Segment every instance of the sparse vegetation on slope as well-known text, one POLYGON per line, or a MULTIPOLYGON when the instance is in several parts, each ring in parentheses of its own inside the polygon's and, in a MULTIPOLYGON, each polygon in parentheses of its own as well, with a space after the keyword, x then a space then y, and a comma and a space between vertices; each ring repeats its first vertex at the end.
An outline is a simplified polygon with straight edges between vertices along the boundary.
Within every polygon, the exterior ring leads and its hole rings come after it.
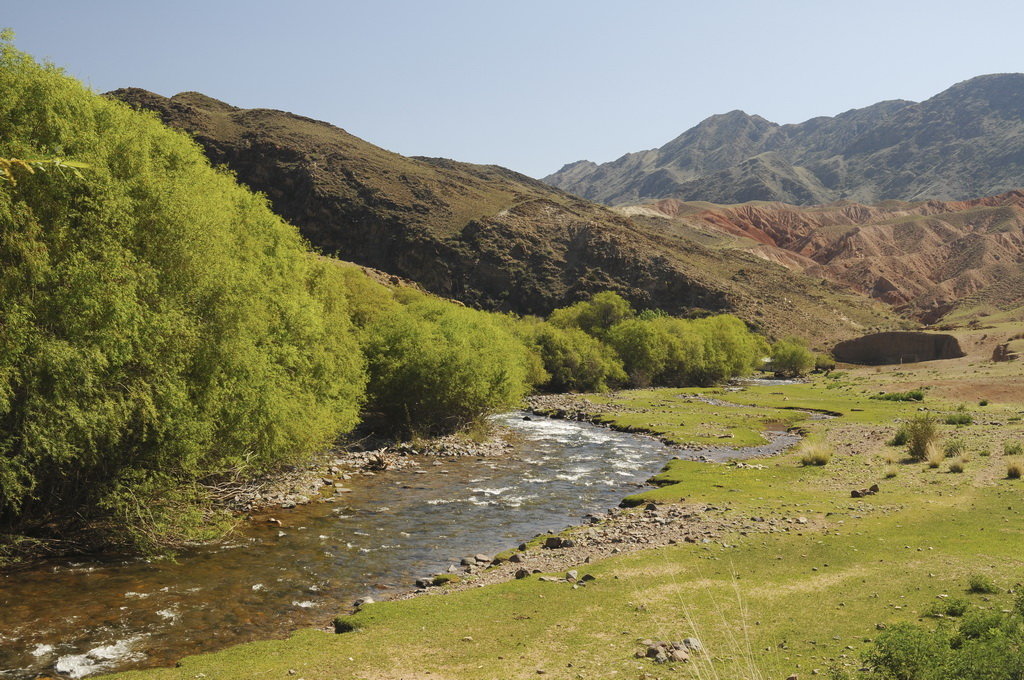
POLYGON ((503 168, 467 164, 443 159, 409 158, 383 150, 329 124, 278 111, 239 109, 194 92, 167 98, 138 89, 118 90, 110 95, 158 113, 167 123, 192 133, 215 164, 227 164, 245 185, 267 194, 275 210, 324 252, 416 281, 428 291, 484 309, 541 315, 606 290, 618 292, 637 309, 658 309, 687 317, 694 311, 734 313, 771 337, 799 334, 820 346, 873 329, 896 326, 901 322, 880 306, 832 285, 800 275, 746 253, 708 249, 503 168))

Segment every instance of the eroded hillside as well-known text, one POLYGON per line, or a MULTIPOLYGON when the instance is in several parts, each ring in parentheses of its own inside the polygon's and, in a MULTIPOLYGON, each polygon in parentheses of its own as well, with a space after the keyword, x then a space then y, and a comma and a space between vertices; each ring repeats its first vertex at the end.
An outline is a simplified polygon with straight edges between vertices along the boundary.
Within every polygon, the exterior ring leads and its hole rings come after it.
POLYGON ((729 206, 682 202, 670 199, 623 210, 646 222, 649 228, 684 234, 710 245, 740 249, 806 274, 825 278, 894 306, 898 310, 926 322, 935 322, 954 312, 974 309, 986 312, 1015 309, 1024 305, 1024 192, 1014 191, 1005 194, 967 201, 905 203, 892 201, 876 205, 843 203, 805 208, 778 203, 751 203, 729 206))

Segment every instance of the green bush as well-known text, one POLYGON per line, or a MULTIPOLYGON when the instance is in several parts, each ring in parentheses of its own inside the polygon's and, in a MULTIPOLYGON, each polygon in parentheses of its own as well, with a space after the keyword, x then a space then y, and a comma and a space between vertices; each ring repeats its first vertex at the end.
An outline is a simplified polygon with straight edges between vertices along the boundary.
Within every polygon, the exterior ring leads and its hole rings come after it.
POLYGON ((969 580, 968 592, 979 594, 994 594, 999 592, 999 588, 995 584, 990 577, 983 575, 977 574, 971 576, 969 580))
POLYGON ((771 349, 771 366, 776 375, 785 378, 799 377, 807 375, 815 366, 815 354, 808 348, 803 340, 793 337, 775 342, 771 349))
POLYGON ((670 354, 672 350, 673 337, 666 328, 666 324, 660 319, 649 320, 631 319, 616 324, 607 332, 607 342, 622 360, 632 386, 637 387, 648 387, 665 373, 670 354))
POLYGON ((964 598, 955 597, 941 600, 930 607, 925 613, 925 615, 935 617, 962 617, 968 610, 970 606, 969 601, 964 598))
POLYGON ((822 443, 814 442, 803 444, 800 450, 801 455, 800 462, 803 466, 823 466, 830 462, 832 455, 831 448, 822 443))
POLYGON ((925 460, 928 456, 929 452, 937 447, 939 435, 938 426, 934 417, 929 414, 919 414, 903 425, 906 430, 908 453, 915 460, 925 460))
POLYGON ((907 623, 895 624, 879 634, 864 659, 866 668, 859 672, 857 676, 879 680, 1019 680, 1024 676, 1024 619, 1019 608, 1010 613, 971 611, 964 615, 958 626, 942 625, 934 629, 907 623))
POLYGON ((448 433, 470 424, 491 411, 516 406, 528 389, 527 348, 497 317, 410 291, 401 291, 406 303, 381 315, 364 329, 364 348, 369 376, 367 414, 371 424, 408 435, 423 435, 448 433))
MULTIPOLYGON (((131 521, 132 508, 174 508, 191 503, 196 482, 229 472, 246 476, 301 459, 355 425, 365 383, 363 364, 349 318, 342 281, 309 254, 297 231, 271 213, 264 199, 240 188, 228 173, 212 169, 197 145, 184 134, 167 129, 152 116, 96 95, 54 67, 41 66, 6 43, 0 45, 0 157, 65 158, 89 164, 80 176, 48 169, 0 186, 0 525, 28 532, 34 519, 58 515, 131 521)), ((139 540, 153 544, 161 541, 156 518, 139 540)))
POLYGON ((744 322, 733 315, 723 314, 690 321, 693 330, 704 341, 704 362, 694 374, 688 384, 705 385, 713 385, 729 378, 748 375, 762 365, 762 360, 770 350, 764 338, 750 331, 744 322))
POLYGON ((743 321, 731 315, 720 315, 691 320, 675 318, 656 311, 646 311, 637 316, 625 300, 613 293, 601 293, 589 300, 552 312, 545 331, 537 342, 546 369, 553 377, 547 387, 551 389, 596 389, 599 384, 628 384, 633 387, 711 385, 733 377, 747 375, 758 366, 769 349, 763 338, 751 332, 743 321), (611 370, 603 353, 573 334, 580 331, 612 350, 628 377, 624 379, 611 370), (590 357, 589 361, 578 360, 578 356, 590 357), (583 379, 573 379, 578 373, 583 379))
POLYGON ((836 361, 830 354, 820 353, 815 356, 815 362, 814 371, 823 372, 827 374, 833 371, 836 367, 836 361))
POLYGON ((969 425, 973 423, 973 417, 962 408, 955 413, 949 415, 944 419, 945 424, 960 426, 969 425))
POLYGON ((908 423, 902 423, 892 437, 887 443, 888 446, 905 446, 909 440, 910 434, 910 429, 908 423))
POLYGON ((1024 446, 1019 442, 1004 442, 1003 449, 1004 455, 1019 455, 1024 453, 1024 446))
POLYGON ((963 454, 966 450, 966 445, 964 441, 960 439, 952 439, 947 441, 943 449, 944 453, 946 457, 954 457, 963 454))
POLYGON ((924 398, 924 393, 922 389, 909 390, 911 391, 902 392, 884 393, 872 396, 872 399, 880 400, 906 402, 909 401, 922 401, 924 398))
POLYGON ((623 321, 634 317, 635 313, 630 304, 618 294, 610 291, 596 294, 588 300, 579 302, 568 307, 557 309, 550 315, 548 320, 552 325, 565 329, 574 328, 579 329, 594 337, 603 338, 613 326, 623 321))
POLYGON ((1020 479, 1024 473, 1024 464, 1014 462, 1007 464, 1007 479, 1020 479))
POLYGON ((547 390, 561 392, 600 392, 626 383, 627 377, 621 361, 611 348, 578 328, 562 328, 548 323, 540 322, 531 325, 527 330, 528 339, 541 358, 544 370, 550 378, 541 386, 547 390))

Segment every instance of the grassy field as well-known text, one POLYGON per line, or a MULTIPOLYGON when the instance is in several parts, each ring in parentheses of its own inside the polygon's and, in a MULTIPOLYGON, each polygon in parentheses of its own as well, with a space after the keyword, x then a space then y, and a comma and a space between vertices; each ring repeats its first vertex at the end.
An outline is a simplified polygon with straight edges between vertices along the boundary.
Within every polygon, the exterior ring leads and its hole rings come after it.
POLYGON ((648 429, 678 442, 741 445, 758 442, 764 424, 781 422, 805 428, 811 441, 832 453, 826 465, 800 465, 800 449, 744 467, 673 460, 658 478, 659 486, 640 495, 638 500, 698 508, 695 523, 726 516, 738 529, 712 543, 686 543, 621 555, 579 567, 597 578, 583 587, 529 579, 370 605, 348 619, 355 629, 342 635, 307 629, 286 640, 254 643, 184 660, 178 668, 122 674, 123 678, 487 679, 522 678, 784 678, 795 672, 802 678, 837 667, 859 668, 861 655, 879 628, 896 622, 926 620, 933 606, 960 597, 979 607, 1005 609, 1024 578, 1024 480, 1006 479, 1007 464, 1024 456, 1004 453, 1006 443, 1024 442, 1024 365, 994 365, 967 358, 900 369, 859 369, 821 377, 808 385, 758 386, 741 390, 648 390, 587 398, 601 404, 603 420, 648 429), (942 444, 962 441, 963 473, 949 472, 950 457, 934 468, 907 460, 904 449, 886 445, 901 421, 927 409, 940 418, 959 411, 958 395, 973 395, 963 406, 974 422, 964 426, 940 425, 942 444), (634 657, 642 639, 678 640, 699 637, 707 652, 686 663, 661 665, 634 657), (901 391, 925 387, 923 402, 893 402, 869 398, 883 391, 901 391), (1001 592, 970 595, 967 582, 977 574, 991 578, 1001 592), (796 409, 816 409, 842 414, 822 421, 796 409), (879 484, 878 494, 852 499, 850 491, 879 484), (748 406, 744 408, 694 400, 696 395, 748 406), (978 405, 987 385, 997 397, 978 405))

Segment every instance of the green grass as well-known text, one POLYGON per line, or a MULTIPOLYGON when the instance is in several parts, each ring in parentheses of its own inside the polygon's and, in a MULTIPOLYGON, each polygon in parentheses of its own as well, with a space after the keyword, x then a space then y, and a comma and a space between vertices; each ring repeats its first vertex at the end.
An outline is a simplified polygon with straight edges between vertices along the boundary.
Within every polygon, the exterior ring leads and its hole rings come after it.
MULTIPOLYGON (((785 413, 811 432, 811 441, 827 441, 834 454, 827 466, 800 466, 801 450, 758 461, 762 468, 672 460, 657 478, 658 486, 630 498, 634 503, 685 503, 702 520, 730 525, 715 542, 677 545, 615 556, 579 567, 598 578, 583 588, 529 578, 486 587, 434 593, 409 600, 372 604, 344 621, 354 630, 338 635, 307 629, 286 640, 254 643, 183 660, 181 667, 125 674, 124 678, 284 678, 291 672, 308 680, 417 677, 495 679, 538 677, 538 669, 553 678, 642 677, 724 678, 761 677, 811 676, 814 669, 857 668, 879 625, 918 620, 925 615, 955 616, 961 609, 958 598, 981 599, 965 592, 977 575, 1013 584, 1024 578, 1024 513, 1019 484, 1005 479, 1005 460, 998 456, 974 459, 963 474, 950 475, 921 463, 893 463, 893 451, 884 447, 894 421, 916 413, 916 405, 870 399, 867 382, 857 376, 850 389, 824 389, 823 384, 759 387, 713 397, 755 405, 751 410, 701 404, 678 398, 701 390, 648 390, 616 395, 605 400, 633 423, 691 438, 699 426, 678 424, 689 420, 739 428, 756 434, 761 424, 785 413), (670 670, 634 656, 641 638, 673 640, 698 636, 712 655, 713 672, 706 663, 687 663, 670 670), (782 407, 818 408, 846 414, 833 420, 813 420, 782 407), (851 500, 850 489, 881 485, 876 495, 851 500)), ((996 446, 1008 433, 970 424, 959 431, 973 445, 996 446)), ((1008 608, 1012 595, 1004 592, 984 595, 987 607, 1008 608)), ((1018 424, 1009 434, 1024 434, 1018 424)))
MULTIPOLYGON (((721 677, 738 677, 752 657, 768 678, 825 667, 845 654, 852 663, 877 624, 914 619, 928 611, 937 592, 961 592, 966 574, 994 568, 1010 580, 1024 578, 1020 511, 1006 510, 1011 497, 1004 493, 972 493, 875 514, 858 522, 839 505, 824 505, 805 496, 789 500, 783 509, 824 521, 825 512, 840 512, 827 520, 828 534, 819 528, 730 537, 728 545, 680 545, 613 558, 585 567, 598 579, 581 590, 528 578, 485 588, 371 605, 349 619, 356 631, 340 635, 306 630, 287 640, 254 643, 184 660, 179 668, 123 674, 125 678, 151 677, 190 680, 202 673, 211 678, 286 677, 290 669, 303 679, 427 677, 426 672, 445 678, 528 678, 540 669, 555 677, 610 677, 613 672, 632 678, 654 667, 632 658, 640 638, 675 639, 695 635, 710 649, 721 677), (741 640, 749 633, 749 647, 741 640)), ((764 478, 742 487, 757 492, 777 483, 764 478)), ((678 677, 695 677, 696 666, 682 666, 678 677)))

